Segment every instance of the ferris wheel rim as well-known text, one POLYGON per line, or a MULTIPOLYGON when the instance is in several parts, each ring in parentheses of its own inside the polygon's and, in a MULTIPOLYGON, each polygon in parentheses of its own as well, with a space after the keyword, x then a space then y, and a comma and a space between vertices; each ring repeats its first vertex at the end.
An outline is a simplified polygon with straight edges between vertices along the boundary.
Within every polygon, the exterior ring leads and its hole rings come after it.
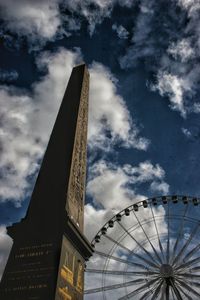
MULTIPOLYGON (((169 211, 169 203, 178 203, 181 199, 181 203, 188 204, 184 207, 188 207, 190 203, 191 204, 196 205, 200 204, 200 200, 198 197, 194 197, 181 195, 168 195, 164 196, 153 197, 135 202, 122 210, 116 214, 105 223, 97 233, 92 242, 93 248, 99 242, 102 236, 108 238, 107 231, 109 227, 114 227, 116 221, 122 228, 121 220, 124 215, 128 216, 132 210, 138 222, 139 223, 128 228, 129 231, 131 227, 138 226, 138 228, 143 229, 143 226, 149 223, 155 222, 155 227, 157 219, 167 216, 168 228, 168 241, 166 253, 167 253, 170 246, 169 229, 169 221, 175 217, 181 220, 181 216, 174 214, 170 216, 169 212, 160 216, 154 215, 152 212, 152 217, 141 221, 137 217, 137 212, 141 207, 144 209, 148 207, 152 208, 157 205, 164 204, 163 199, 167 205, 169 211), (118 218, 120 215, 121 219, 118 218)), ((169 265, 169 259, 166 260, 166 264, 161 258, 160 264, 161 263, 160 267, 158 269, 161 274, 167 273, 167 275, 171 281, 168 288, 170 295, 175 295, 176 299, 182 299, 181 295, 186 295, 186 289, 195 295, 196 290, 191 288, 187 283, 183 275, 179 269, 176 270, 177 261, 173 258, 174 267, 173 272, 176 271, 178 277, 176 278, 174 274, 173 275, 176 280, 176 287, 170 275, 172 272, 172 268, 171 266, 172 260, 169 265)), ((150 279, 148 284, 145 283, 140 287, 138 289, 139 294, 142 287, 145 292, 141 299, 148 299, 144 297, 150 296, 151 291, 155 297, 161 290, 161 286, 164 290, 163 286, 165 281, 167 282, 165 277, 161 277, 154 279, 150 279), (152 290, 147 287, 151 285, 153 286, 152 290)), ((99 271, 99 273, 105 274, 120 275, 123 273, 123 279, 128 274, 127 271, 120 271, 116 272, 112 270, 107 269, 110 259, 117 259, 113 256, 112 256, 119 244, 123 239, 123 235, 114 240, 113 238, 113 249, 111 248, 108 254, 103 254, 107 257, 105 261, 104 269, 99 271)), ((102 287, 92 289, 95 293, 101 291, 107 291, 108 289, 121 288, 127 289, 127 287, 144 282, 145 282, 145 279, 137 279, 129 282, 125 280, 120 284, 106 286, 105 281, 107 275, 103 278, 102 276, 102 287)), ((158 260, 160 258, 152 243, 154 237, 146 235, 146 239, 140 244, 143 244, 149 243, 150 244, 154 253, 158 260)), ((187 222, 194 223, 193 231, 195 232, 200 225, 200 221, 192 217, 187 217, 185 218, 187 222)), ((189 278, 197 287, 197 283, 195 282, 195 278, 200 278, 200 275, 191 275, 189 278)), ((131 294, 126 292, 126 295, 118 299, 121 300, 132 298, 131 294)), ((137 271, 138 275, 146 275, 147 277, 147 272, 142 272, 137 271)), ((187 262, 187 259, 184 266, 187 270, 187 263, 193 265, 192 261, 187 262)), ((185 258, 190 254, 190 252, 198 250, 197 246, 188 253, 185 258)), ((184 247, 182 248, 189 246, 187 245, 188 241, 185 237, 184 247)), ((148 259, 143 257, 142 259, 148 264, 149 263, 148 259)), ((194 237, 195 233, 191 233, 190 236, 191 240, 194 237)), ((155 235, 155 240, 163 236, 155 235)), ((126 270, 128 270, 128 264, 125 260, 126 270)), ((138 246, 136 246, 131 252, 133 253, 138 246)), ((94 252, 98 254, 102 255, 102 253, 96 251, 94 252)), ((123 263, 123 259, 118 259, 118 261, 123 263)), ((137 293, 137 289, 132 292, 133 294, 137 293)), ((182 256, 182 250, 184 249, 178 250, 182 256)), ((103 292, 103 294, 103 299, 107 299, 106 298, 103 292)), ((200 267, 199 265, 197 270, 200 271, 200 267)), ((198 257, 199 262, 200 264, 200 257, 198 257)), ((174 247, 173 252, 175 248, 175 243, 173 246, 174 247)), ((87 294, 89 290, 86 290, 86 294, 87 294)), ((190 300, 189 296, 186 298, 190 300)), ((137 255, 138 259, 139 257, 138 253, 137 255)), ((153 266, 151 261, 151 267, 153 266)), ((92 268, 89 272, 92 272, 92 268)), ((187 273, 185 276, 189 276, 187 273)), ((134 230, 138 229, 136 227, 134 230)), ((176 253, 176 254, 178 258, 178 254, 176 253)), ((152 272, 151 268, 150 271, 149 272, 152 272)), ((200 298, 200 293, 198 295, 200 298)), ((140 245, 141 250, 142 246, 140 245)), ((187 211, 185 208, 185 212, 187 211)), ((179 225, 180 227, 181 221, 179 225)), ((181 230, 179 227, 179 231, 181 230)), ((145 235, 145 231, 143 230, 145 235)), ((177 243, 178 237, 176 241, 177 243)), ((128 271, 130 273, 132 271, 128 271)))
MULTIPOLYGON (((192 201, 194 205, 199 205, 200 203, 200 197, 195 196, 181 195, 177 195, 173 194, 175 195, 161 195, 153 197, 143 199, 135 202, 131 204, 117 213, 108 220, 100 229, 95 236, 100 235, 101 237, 102 233, 102 229, 105 227, 108 227, 110 221, 112 221, 114 222, 118 220, 116 219, 117 215, 119 215, 124 216, 127 209, 130 212, 134 210, 134 205, 138 205, 138 208, 143 206, 144 208, 144 203, 147 202, 147 206, 146 209, 148 207, 148 203, 155 205, 152 201, 155 199, 157 200, 157 204, 163 204, 163 202, 161 202, 164 198, 167 202, 165 204, 169 203, 168 202, 169 199, 170 201, 176 198, 178 200, 182 200, 185 198, 187 198, 188 203, 191 202, 192 204, 192 201), (194 202, 195 200, 196 204, 194 204, 194 202)), ((95 237, 94 237, 91 242, 91 246, 94 247, 95 245, 95 237)))

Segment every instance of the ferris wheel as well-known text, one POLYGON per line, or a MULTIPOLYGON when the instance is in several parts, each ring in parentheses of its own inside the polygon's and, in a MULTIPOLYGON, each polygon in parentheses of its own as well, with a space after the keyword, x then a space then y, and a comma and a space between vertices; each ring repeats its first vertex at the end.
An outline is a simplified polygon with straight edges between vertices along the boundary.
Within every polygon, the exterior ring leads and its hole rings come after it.
POLYGON ((94 255, 88 263, 85 274, 85 300, 101 299, 106 300, 123 300, 127 299, 148 300, 160 299, 165 300, 172 300, 176 299, 181 300, 195 300, 200 299, 200 199, 198 198, 183 196, 162 196, 148 199, 135 203, 121 211, 113 217, 101 228, 92 241, 94 249, 94 255))

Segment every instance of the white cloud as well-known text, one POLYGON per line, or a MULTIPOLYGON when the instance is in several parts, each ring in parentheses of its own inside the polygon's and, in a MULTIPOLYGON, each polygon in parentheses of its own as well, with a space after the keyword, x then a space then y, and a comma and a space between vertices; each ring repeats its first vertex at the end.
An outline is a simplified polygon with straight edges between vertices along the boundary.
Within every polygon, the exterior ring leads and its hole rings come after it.
POLYGON ((172 55, 175 59, 179 59, 183 62, 187 62, 187 61, 195 56, 195 52, 193 48, 191 46, 189 39, 184 39, 182 40, 181 40, 176 43, 172 43, 169 47, 167 51, 168 51, 168 53, 172 55))
POLYGON ((192 137, 192 133, 190 132, 191 131, 186 128, 182 128, 182 132, 187 138, 191 138, 192 137))
POLYGON ((78 0, 81 14, 82 15, 86 18, 89 24, 88 28, 89 30, 90 35, 92 35, 94 32, 95 28, 97 24, 101 24, 104 18, 109 17, 111 13, 113 6, 113 0, 107 0, 109 1, 103 0, 89 0, 88 3, 84 2, 85 1, 78 0), (91 10, 91 6, 95 7, 91 10))
POLYGON ((113 216, 118 212, 135 202, 145 199, 146 197, 140 194, 136 191, 136 187, 143 183, 147 183, 151 191, 167 194, 169 191, 169 185, 164 181, 165 173, 163 169, 158 164, 154 165, 148 161, 143 162, 136 166, 127 165, 119 166, 107 162, 102 159, 89 168, 89 177, 87 185, 87 193, 92 199, 92 203, 85 205, 85 232, 89 240, 91 240, 101 227, 113 216))
POLYGON ((38 167, 37 163, 39 158, 41 158, 55 120, 59 105, 64 93, 65 88, 73 66, 80 60, 79 55, 65 50, 61 50, 54 55, 45 54, 38 59, 38 64, 47 66, 48 71, 47 75, 42 78, 41 81, 34 84, 32 95, 24 90, 16 89, 12 87, 1 86, 0 93, 1 118, 0 143, 1 159, 0 163, 1 173, 0 193, 1 201, 12 199, 17 202, 17 205, 23 200, 29 187, 28 177, 36 172, 38 167))
POLYGON ((170 74, 166 72, 159 72, 157 76, 157 84, 151 87, 153 91, 154 90, 158 90, 162 97, 168 95, 171 103, 171 108, 180 112, 183 117, 187 116, 186 115, 186 111, 184 106, 184 102, 183 95, 185 87, 185 83, 183 79, 178 77, 175 75, 170 74))
POLYGON ((2 225, 1 227, 0 225, 0 280, 8 258, 8 256, 12 246, 12 239, 7 235, 6 231, 6 227, 2 225))
POLYGON ((103 148, 104 150, 109 149, 110 145, 120 140, 127 147, 133 147, 144 150, 148 147, 149 141, 144 138, 138 137, 138 128, 135 126, 127 108, 121 96, 117 94, 116 80, 109 70, 99 63, 93 63, 90 69, 90 75, 91 79, 90 88, 89 122, 89 128, 88 132, 89 140, 89 144, 93 147, 97 146, 103 148), (111 138, 107 137, 110 132, 111 138))
POLYGON ((88 24, 88 30, 91 36, 94 33, 96 25, 101 24, 104 19, 111 16, 114 5, 118 3, 122 6, 132 7, 135 3, 134 0, 128 0, 124 1, 118 0, 89 0, 85 1, 79 0, 37 0, 33 1, 29 0, 21 0, 17 2, 14 0, 0 0, 1 16, 4 21, 5 21, 3 31, 5 29, 17 34, 19 37, 24 36, 29 40, 31 48, 36 42, 38 46, 44 45, 48 40, 53 40, 57 37, 64 36, 68 37, 75 31, 80 30, 82 20, 87 20, 88 24), (68 14, 64 13, 67 8, 68 14))
POLYGON ((0 81, 3 82, 12 82, 16 80, 17 80, 17 79, 19 75, 17 71, 15 70, 9 70, 11 71, 0 69, 0 81))
POLYGON ((129 165, 125 165, 125 170, 129 176, 132 176, 132 180, 135 182, 143 182, 151 180, 154 178, 161 179, 165 176, 165 172, 157 163, 154 167, 151 162, 147 161, 144 162, 140 163, 138 167, 132 167, 129 165))
POLYGON ((122 168, 109 164, 104 161, 100 161, 94 165, 89 169, 89 175, 93 177, 88 181, 87 188, 87 192, 92 198, 95 203, 107 209, 120 210, 124 207, 128 206, 133 198, 135 197, 134 193, 127 185, 131 183, 132 181, 131 177, 128 176, 122 168))
POLYGON ((137 1, 133 0, 118 0, 118 3, 123 7, 124 6, 130 8, 135 5, 137 5, 137 1))
POLYGON ((1 120, 2 124, 0 132, 1 158, 0 165, 2 176, 0 187, 0 196, 3 201, 9 198, 19 199, 23 197, 28 186, 27 179, 25 179, 37 169, 36 161, 41 155, 41 146, 35 142, 34 137, 30 136, 31 131, 28 122, 28 117, 32 111, 32 106, 29 97, 24 95, 11 94, 7 88, 1 87, 0 95, 1 111, 1 120))
POLYGON ((154 181, 152 182, 150 187, 152 191, 157 192, 159 192, 163 194, 168 194, 169 190, 169 185, 165 182, 160 182, 154 181))
POLYGON ((153 78, 156 79, 155 90, 159 92, 161 96, 167 96, 171 102, 170 108, 177 111, 185 118, 191 112, 199 113, 197 94, 200 88, 198 79, 200 74, 199 58, 200 48, 200 33, 199 29, 200 23, 200 1, 190 0, 183 0, 169 1, 168 5, 163 10, 163 3, 155 0, 145 0, 139 2, 139 9, 134 20, 132 43, 126 50, 126 53, 119 60, 121 67, 126 68, 136 67, 141 61, 145 63, 147 70, 154 74, 153 78), (173 9, 177 6, 177 10, 173 9))
POLYGON ((29 0, 21 0, 17 2, 14 0, 0 0, 1 16, 5 22, 4 27, 13 33, 15 33, 19 36, 25 36, 33 45, 35 42, 43 44, 49 40, 54 40, 56 36, 64 36, 62 35, 70 36, 72 32, 80 29, 80 20, 75 19, 74 15, 78 15, 84 18, 88 21, 88 28, 91 35, 93 34, 96 25, 101 23, 105 17, 109 17, 113 7, 115 0, 90 0, 86 1, 76 0, 37 0, 33 1, 29 0), (68 10, 69 14, 67 17, 63 12, 64 8, 68 10))
POLYGON ((117 25, 116 23, 112 25, 112 28, 114 32, 115 30, 117 34, 120 39, 127 39, 129 35, 129 32, 121 25, 117 25))
POLYGON ((182 82, 182 98, 184 101, 184 108, 186 113, 188 114, 191 112, 199 113, 198 109, 199 103, 196 103, 196 95, 199 88, 199 84, 198 80, 200 72, 199 64, 198 62, 199 58, 200 40, 200 33, 199 28, 200 1, 188 0, 177 0, 177 4, 181 7, 183 13, 186 14, 188 22, 182 28, 182 34, 178 38, 176 42, 170 44, 168 50, 169 54, 172 54, 175 59, 178 60, 178 64, 174 64, 174 69, 173 66, 173 62, 169 61, 168 69, 170 69, 170 63, 172 67, 170 71, 172 75, 183 79, 182 82), (185 38, 181 38, 182 35, 185 38))
POLYGON ((137 167, 129 165, 125 165, 121 167, 107 162, 102 160, 94 164, 89 170, 89 178, 87 186, 87 193, 92 197, 94 204, 107 209, 114 211, 118 211, 129 205, 134 201, 139 200, 145 197, 136 193, 135 190, 135 186, 142 183, 149 183, 154 182, 150 188, 156 191, 168 192, 169 186, 164 180, 165 174, 164 170, 157 164, 155 166, 151 164, 151 162, 147 161, 140 163, 137 167))
POLYGON ((89 14, 91 6, 94 10, 98 8, 101 10, 105 10, 112 6, 115 1, 111 0, 88 0, 83 3, 83 1, 79 0, 67 0, 66 3, 67 7, 72 10, 74 11, 78 9, 82 8, 85 15, 89 14), (84 7, 86 10, 83 9, 84 7))
POLYGON ((163 72, 162 69, 158 71, 156 79, 157 83, 151 86, 152 90, 158 90, 161 96, 167 96, 169 99, 171 104, 170 107, 174 110, 179 111, 182 117, 186 117, 189 113, 193 112, 195 113, 199 113, 199 104, 197 94, 199 88, 198 84, 198 80, 200 73, 200 69, 198 64, 196 64, 188 69, 189 68, 180 67, 175 64, 173 69, 168 72, 167 73, 166 68, 163 72))
POLYGON ((81 24, 80 19, 73 17, 72 17, 68 15, 64 16, 62 16, 63 22, 63 27, 61 31, 60 29, 60 33, 62 36, 62 34, 66 36, 67 37, 71 36, 73 32, 77 31, 81 28, 81 24))
POLYGON ((7 0, 5 1, 1 1, 0 4, 2 14, 1 17, 5 20, 6 24, 6 28, 13 32, 17 33, 19 35, 25 35, 30 39, 34 39, 38 40, 43 39, 45 40, 52 39, 55 35, 61 23, 58 6, 60 1, 55 0, 43 1, 31 1, 21 0, 17 2, 13 0, 7 0))
POLYGON ((112 210, 100 209, 97 210, 92 204, 86 204, 84 208, 84 231, 89 241, 93 240, 92 239, 95 235, 100 229, 114 214, 114 213, 112 210))
MULTIPOLYGON (((63 4, 67 9, 73 13, 77 12, 81 15, 86 18, 89 24, 88 29, 91 36, 94 33, 96 25, 101 24, 105 18, 106 18, 110 17, 114 6, 118 4, 121 6, 125 6, 129 8, 135 5, 135 0, 89 0, 85 1, 79 0, 66 0, 62 2, 64 3, 63 4)), ((121 32, 121 37, 125 38, 125 35, 128 34, 128 33, 124 27, 120 25, 118 28, 118 32, 121 32)))
POLYGON ((193 108, 192 112, 193 111, 195 113, 200 113, 200 103, 194 103, 193 108))
POLYGON ((133 67, 137 64, 140 59, 152 56, 155 52, 155 48, 150 39, 151 34, 152 30, 152 22, 154 18, 155 12, 155 2, 153 1, 145 0, 140 2, 139 7, 139 13, 136 18, 136 15, 135 17, 135 21, 134 28, 131 30, 133 31, 132 42, 130 46, 126 49, 126 54, 119 58, 120 66, 123 68, 128 68, 133 67))
POLYGON ((189 13, 194 12, 194 10, 198 10, 196 9, 200 8, 200 1, 198 0, 177 0, 178 4, 184 8, 185 9, 189 11, 189 13))
POLYGON ((59 107, 64 94, 65 89, 73 67, 82 61, 81 55, 78 49, 74 52, 66 50, 62 48, 54 54, 50 54, 49 52, 44 53, 39 57, 37 63, 39 69, 47 68, 47 75, 33 85, 33 102, 36 113, 31 115, 30 120, 29 118, 30 126, 35 129, 32 133, 33 136, 35 132, 46 144, 49 138, 50 131, 52 130, 59 107))

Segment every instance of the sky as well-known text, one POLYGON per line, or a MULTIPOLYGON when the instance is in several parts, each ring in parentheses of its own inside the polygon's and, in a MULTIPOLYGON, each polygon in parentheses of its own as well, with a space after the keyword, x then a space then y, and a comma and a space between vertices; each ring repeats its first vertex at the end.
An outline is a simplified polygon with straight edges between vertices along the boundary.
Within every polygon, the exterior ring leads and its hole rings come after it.
POLYGON ((136 201, 153 196, 168 194, 183 194, 196 196, 200 194, 199 176, 200 128, 199 116, 200 110, 200 53, 200 0, 34 0, 0 0, 0 171, 0 277, 3 271, 12 242, 6 233, 6 226, 19 222, 26 212, 34 184, 42 159, 72 68, 83 61, 87 64, 90 74, 89 124, 88 131, 88 166, 85 211, 85 233, 90 241, 104 223, 120 210, 136 201))

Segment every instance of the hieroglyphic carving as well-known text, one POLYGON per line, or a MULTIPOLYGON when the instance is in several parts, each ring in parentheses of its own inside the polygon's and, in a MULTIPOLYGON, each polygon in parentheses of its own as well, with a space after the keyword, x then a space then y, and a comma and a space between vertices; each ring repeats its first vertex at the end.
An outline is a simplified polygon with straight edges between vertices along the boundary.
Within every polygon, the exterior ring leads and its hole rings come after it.
POLYGON ((79 109, 77 121, 76 131, 74 145, 70 175, 68 190, 66 206, 67 212, 74 222, 78 225, 81 230, 83 230, 83 214, 84 204, 85 190, 86 170, 87 148, 87 137, 88 115, 88 104, 89 82, 89 74, 85 66, 81 93, 79 109))

